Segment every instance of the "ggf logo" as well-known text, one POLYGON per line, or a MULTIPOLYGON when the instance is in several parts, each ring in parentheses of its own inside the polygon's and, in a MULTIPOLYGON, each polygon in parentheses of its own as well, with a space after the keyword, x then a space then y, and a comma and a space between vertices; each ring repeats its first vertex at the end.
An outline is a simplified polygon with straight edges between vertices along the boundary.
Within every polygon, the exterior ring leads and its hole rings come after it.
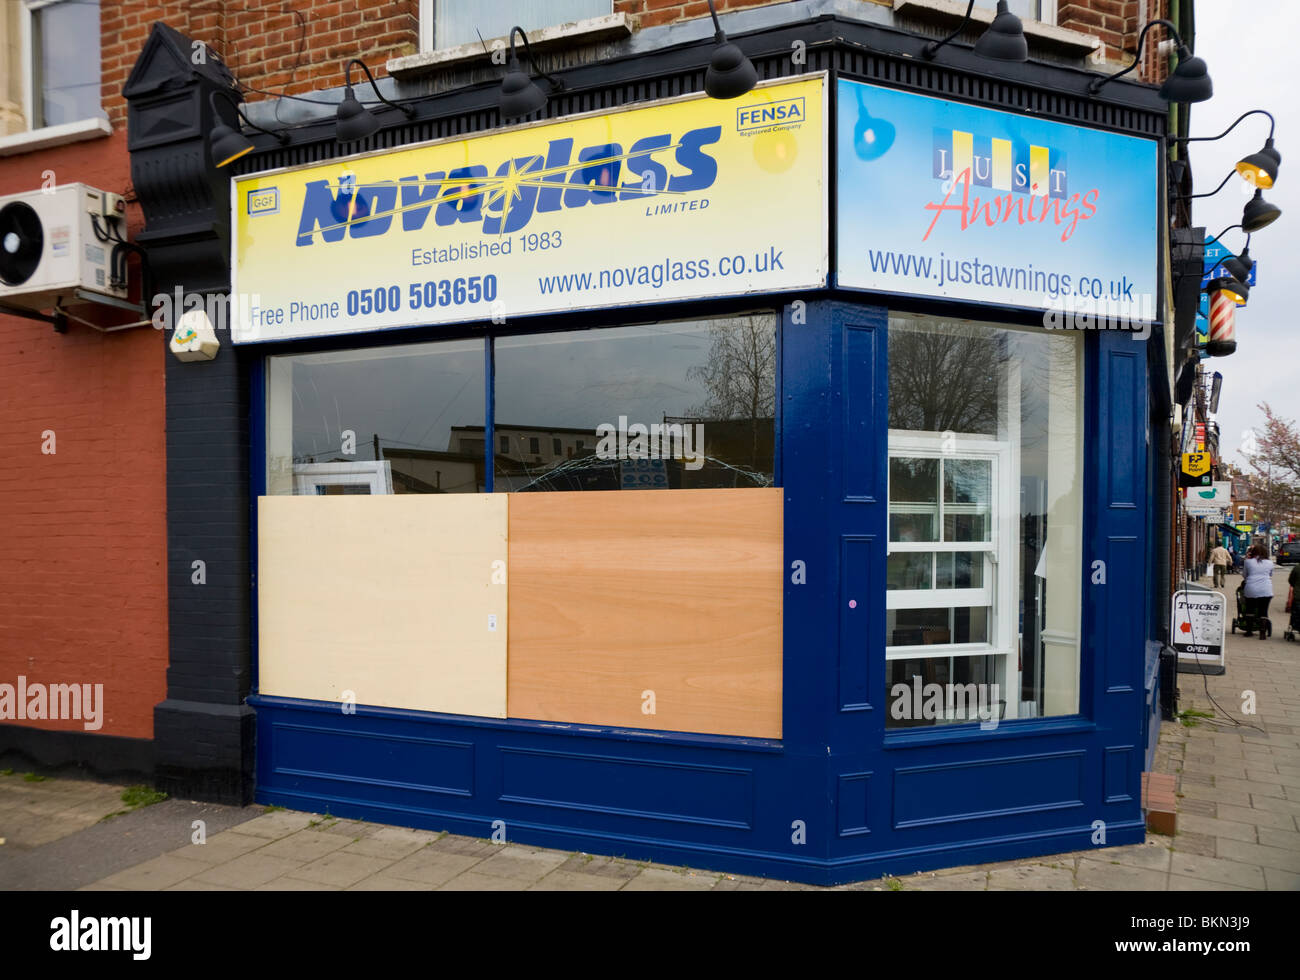
POLYGON ((1050 147, 1013 142, 1009 139, 986 137, 964 131, 935 128, 933 132, 932 177, 944 181, 958 177, 964 171, 970 168, 972 185, 995 189, 1064 199, 1069 197, 1065 154, 1050 147))
POLYGON ((247 195, 247 209, 250 216, 279 213, 279 203, 278 188, 259 188, 261 189, 250 190, 247 195))

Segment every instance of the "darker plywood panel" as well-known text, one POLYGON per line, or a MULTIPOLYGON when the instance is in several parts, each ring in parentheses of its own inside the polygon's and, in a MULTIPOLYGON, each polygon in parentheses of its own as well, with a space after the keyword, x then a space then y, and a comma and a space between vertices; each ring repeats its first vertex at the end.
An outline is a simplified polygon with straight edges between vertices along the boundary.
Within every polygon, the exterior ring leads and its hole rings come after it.
POLYGON ((509 513, 509 628, 507 713, 509 717, 639 728, 776 738, 781 736, 782 686, 782 492, 779 488, 511 494, 509 513), (655 714, 642 713, 644 691, 654 691, 655 714))

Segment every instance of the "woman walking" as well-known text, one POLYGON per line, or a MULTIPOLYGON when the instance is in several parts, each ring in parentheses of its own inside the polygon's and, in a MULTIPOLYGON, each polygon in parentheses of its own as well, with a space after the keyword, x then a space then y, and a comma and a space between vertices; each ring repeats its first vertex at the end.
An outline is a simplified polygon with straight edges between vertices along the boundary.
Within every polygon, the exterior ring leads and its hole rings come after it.
POLYGON ((1266 628, 1264 622, 1267 617, 1273 594, 1271 577, 1274 569, 1274 563, 1267 558, 1267 552, 1264 546, 1256 544, 1250 548, 1243 568, 1244 584, 1243 593, 1254 617, 1258 619, 1260 640, 1266 639, 1266 628))

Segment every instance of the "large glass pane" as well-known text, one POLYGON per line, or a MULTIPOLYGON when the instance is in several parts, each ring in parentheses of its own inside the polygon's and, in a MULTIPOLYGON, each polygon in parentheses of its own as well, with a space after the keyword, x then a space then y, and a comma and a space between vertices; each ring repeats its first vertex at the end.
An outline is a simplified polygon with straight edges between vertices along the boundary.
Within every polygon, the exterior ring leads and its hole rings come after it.
POLYGON ((267 492, 271 494, 420 493, 482 492, 485 488, 485 402, 484 341, 473 340, 276 357, 267 359, 267 492))
MULTIPOLYGON (((898 474, 910 477, 917 447, 932 447, 942 461, 940 542, 982 544, 986 550, 939 551, 933 556, 935 589, 989 589, 995 603, 986 610, 890 610, 886 643, 899 646, 962 641, 959 637, 987 637, 1005 684, 1008 717, 1057 716, 1078 713, 1080 683, 1080 603, 1083 563, 1081 536, 1083 388, 1082 339, 1080 335, 899 314, 891 317, 889 337, 891 454, 906 460, 898 474), (960 616, 975 616, 962 626, 960 616)), ((896 524, 903 508, 922 506, 894 502, 895 468, 891 461, 890 540, 901 540, 896 524)))
POLYGON ((494 488, 503 491, 591 490, 762 487, 773 484, 776 345, 774 315, 758 315, 579 331, 499 339, 495 344, 495 429, 499 444, 494 464, 494 488))
POLYGON ((82 0, 61 0, 55 3, 32 8, 31 18, 32 40, 32 85, 34 96, 32 129, 101 117, 100 38, 99 3, 82 0))

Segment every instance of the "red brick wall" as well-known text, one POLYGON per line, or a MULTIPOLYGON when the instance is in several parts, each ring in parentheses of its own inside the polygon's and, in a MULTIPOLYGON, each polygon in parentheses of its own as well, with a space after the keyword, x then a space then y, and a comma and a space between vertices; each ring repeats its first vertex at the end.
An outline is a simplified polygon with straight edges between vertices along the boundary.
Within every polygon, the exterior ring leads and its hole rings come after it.
MULTIPOLYGON (((1146 0, 1145 4, 1137 0, 1058 0, 1057 25, 1097 36, 1105 46, 1105 58, 1111 62, 1129 64, 1135 55, 1138 35, 1145 23, 1158 18, 1168 18, 1168 0, 1146 0)), ((1148 82, 1162 82, 1167 71, 1167 59, 1157 56, 1158 44, 1168 36, 1164 28, 1156 27, 1149 30, 1138 72, 1139 77, 1148 82)))
MULTIPOLYGON (((103 36, 103 101, 113 125, 123 124, 127 110, 120 93, 154 22, 160 20, 214 50, 243 85, 279 94, 301 94, 342 84, 344 62, 354 57, 362 58, 377 77, 383 74, 386 60, 418 51, 418 0, 295 0, 291 5, 268 0, 169 0, 147 3, 101 0, 101 29, 103 36)), ((249 92, 248 102, 271 97, 249 92)))
MULTIPOLYGON (((164 698, 168 655, 165 567, 164 340, 151 326, 107 335, 72 322, 63 336, 41 322, 0 315, 0 516, 0 683, 15 684, 20 674, 30 682, 104 684, 103 734, 151 738, 153 706, 164 698), (44 430, 54 431, 56 453, 47 456, 41 450, 44 430)), ((18 157, 0 158, 0 195, 39 189, 44 170, 52 170, 58 183, 81 181, 107 190, 126 191, 129 183, 125 131, 119 128, 111 137, 18 157)), ((32 726, 84 730, 80 721, 36 722, 32 726)), ((139 226, 138 207, 127 212, 139 226)))

